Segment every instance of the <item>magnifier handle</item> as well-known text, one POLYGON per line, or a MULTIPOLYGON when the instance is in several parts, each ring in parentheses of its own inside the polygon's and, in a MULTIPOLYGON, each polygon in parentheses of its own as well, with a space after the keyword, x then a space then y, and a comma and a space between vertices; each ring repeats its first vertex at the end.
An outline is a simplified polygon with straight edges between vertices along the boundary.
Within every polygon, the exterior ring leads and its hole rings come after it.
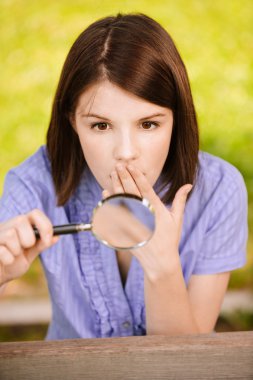
MULTIPOLYGON (((56 235, 71 234, 80 232, 79 224, 66 224, 68 225, 63 225, 53 226, 53 235, 56 235)), ((40 234, 38 229, 35 227, 33 227, 34 233, 37 239, 41 238, 40 237, 40 234)))

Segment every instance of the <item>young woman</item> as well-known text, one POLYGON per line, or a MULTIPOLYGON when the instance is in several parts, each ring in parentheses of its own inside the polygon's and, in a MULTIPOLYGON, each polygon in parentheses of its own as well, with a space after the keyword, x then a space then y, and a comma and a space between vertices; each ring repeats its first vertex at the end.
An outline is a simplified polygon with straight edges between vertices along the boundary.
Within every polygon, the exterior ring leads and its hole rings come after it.
POLYGON ((245 265, 247 233, 247 194, 241 174, 233 166, 221 159, 199 150, 197 121, 186 69, 170 36, 157 22, 142 14, 118 15, 114 17, 106 17, 90 25, 77 39, 70 50, 63 68, 53 105, 46 146, 42 146, 34 155, 8 173, 0 206, 0 283, 3 289, 9 281, 26 273, 34 259, 39 254, 47 278, 53 314, 46 339, 107 337, 152 334, 176 334, 207 333, 213 330, 228 283, 230 271, 245 265), (132 193, 148 199, 155 208, 156 228, 153 238, 144 247, 122 252, 113 250, 101 244, 89 233, 52 237, 52 225, 90 221, 92 211, 101 197, 123 192, 132 193), (33 224, 39 229, 41 240, 35 240, 33 224))

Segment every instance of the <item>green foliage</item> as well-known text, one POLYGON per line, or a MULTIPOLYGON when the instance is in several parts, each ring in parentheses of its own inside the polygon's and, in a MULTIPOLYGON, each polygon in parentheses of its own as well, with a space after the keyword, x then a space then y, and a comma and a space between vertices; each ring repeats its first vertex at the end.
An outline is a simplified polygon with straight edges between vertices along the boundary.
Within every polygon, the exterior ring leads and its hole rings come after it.
MULTIPOLYGON (((0 74, 0 104, 1 108, 0 135, 0 194, 3 186, 4 177, 7 171, 33 153, 45 140, 52 100, 64 59, 71 45, 80 32, 93 21, 100 17, 119 12, 143 12, 159 21, 170 33, 174 39, 188 69, 200 125, 201 141, 201 149, 222 157, 238 167, 245 179, 249 195, 249 221, 251 241, 253 232, 253 130, 252 126, 253 114, 252 100, 253 96, 253 35, 252 31, 253 17, 253 2, 249 0, 220 1, 216 0, 166 0, 141 0, 137 2, 130 0, 119 2, 92 0, 55 1, 43 0, 38 1, 22 0, 2 0, 0 4, 0 43, 1 47, 0 74)), ((240 286, 252 285, 253 276, 244 276, 246 272, 252 274, 252 268, 247 266, 245 270, 237 273, 234 277, 240 286)), ((249 256, 252 257, 252 243, 249 249, 249 256)))
POLYGON ((237 331, 252 331, 253 327, 253 313, 249 311, 236 310, 235 312, 220 315, 217 322, 215 330, 216 332, 237 331))
POLYGON ((31 341, 44 340, 45 337, 47 332, 48 326, 48 325, 37 324, 34 325, 0 325, 0 342, 8 342, 27 341, 31 341))
MULTIPOLYGON (((0 325, 0 342, 12 342, 25 341, 44 340, 47 332, 48 325, 44 324, 35 324, 33 325, 0 325)), ((253 330, 253 316, 252 312, 244 311, 237 310, 229 314, 224 315, 220 315, 217 321, 215 328, 216 332, 243 331, 248 331, 253 330)))

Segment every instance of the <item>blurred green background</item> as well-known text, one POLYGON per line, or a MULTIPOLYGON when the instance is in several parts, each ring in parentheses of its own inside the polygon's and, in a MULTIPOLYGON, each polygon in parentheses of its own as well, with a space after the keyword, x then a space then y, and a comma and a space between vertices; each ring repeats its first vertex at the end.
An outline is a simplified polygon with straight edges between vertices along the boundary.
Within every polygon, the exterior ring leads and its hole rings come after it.
MULTIPOLYGON (((71 45, 83 29, 98 18, 119 12, 142 12, 154 18, 164 26, 173 37, 186 65, 191 83, 200 126, 201 149, 224 158, 236 166, 244 176, 249 196, 249 228, 248 263, 246 267, 233 273, 229 288, 253 288, 253 115, 253 0, 169 0, 165 1, 157 0, 128 1, 68 0, 55 1, 47 0, 0 0, 0 106, 1 110, 0 129, 0 195, 2 191, 4 178, 7 171, 33 153, 45 141, 52 101, 62 66, 71 45)), ((37 260, 28 273, 19 282, 27 285, 40 284, 42 274, 37 260)))

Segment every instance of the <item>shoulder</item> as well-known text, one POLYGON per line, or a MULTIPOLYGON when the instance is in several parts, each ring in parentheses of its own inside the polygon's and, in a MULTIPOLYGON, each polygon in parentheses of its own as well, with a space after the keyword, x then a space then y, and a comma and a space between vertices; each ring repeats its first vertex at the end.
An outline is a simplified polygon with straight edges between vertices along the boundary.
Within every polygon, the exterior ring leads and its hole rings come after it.
POLYGON ((51 174, 50 162, 47 155, 46 147, 42 146, 35 153, 20 164, 9 171, 6 176, 4 186, 3 194, 1 200, 1 206, 14 209, 18 212, 26 212, 33 208, 45 208, 42 206, 48 207, 51 200, 55 201, 55 195, 52 177, 51 174))
POLYGON ((15 183, 18 179, 24 183, 33 183, 33 185, 40 184, 43 188, 47 186, 48 188, 52 183, 52 178, 51 173, 50 162, 47 155, 46 147, 42 145, 35 153, 20 164, 10 170, 7 174, 6 179, 10 186, 14 180, 15 183))
MULTIPOLYGON (((199 240, 212 231, 216 231, 220 237, 221 234, 226 235, 234 229, 242 229, 244 236, 247 229, 247 222, 248 202, 247 191, 243 177, 239 170, 235 166, 224 160, 211 154, 201 151, 199 154, 199 161, 198 172, 192 193, 186 204, 185 213, 185 235, 192 234, 192 230, 196 232, 199 240)), ((217 236, 215 239, 218 241, 217 236)))
POLYGON ((213 181, 218 182, 222 180, 228 183, 233 183, 236 187, 243 179, 243 178, 239 170, 233 165, 227 161, 221 158, 206 152, 200 151, 199 154, 199 174, 209 180, 213 181))
POLYGON ((11 169, 8 174, 22 178, 25 180, 33 179, 34 180, 43 180, 47 182, 51 176, 51 172, 50 163, 47 153, 46 146, 41 146, 36 152, 21 163, 17 166, 11 169))
POLYGON ((199 154, 199 161, 198 172, 196 182, 196 186, 200 194, 207 193, 211 196, 220 195, 224 198, 228 197, 236 193, 242 193, 247 194, 245 183, 242 175, 238 169, 235 166, 223 159, 206 152, 200 151, 199 154))

